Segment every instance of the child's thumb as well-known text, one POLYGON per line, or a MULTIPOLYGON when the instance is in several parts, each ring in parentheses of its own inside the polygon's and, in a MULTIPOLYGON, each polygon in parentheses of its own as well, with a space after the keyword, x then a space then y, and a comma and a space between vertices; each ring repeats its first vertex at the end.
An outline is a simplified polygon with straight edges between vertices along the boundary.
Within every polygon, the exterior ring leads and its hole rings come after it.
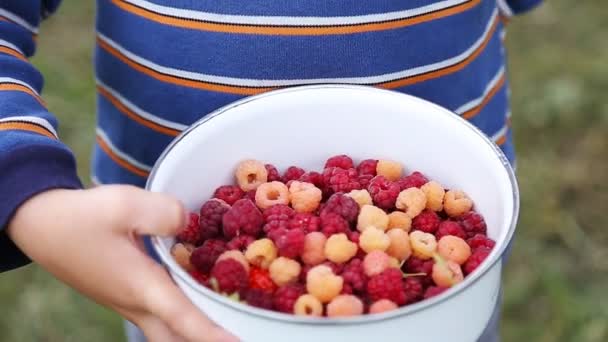
POLYGON ((129 214, 130 220, 130 228, 140 235, 147 235, 170 236, 178 234, 187 224, 187 213, 182 203, 170 196, 165 194, 151 192, 139 189, 135 189, 133 198, 136 204, 133 209, 129 214))

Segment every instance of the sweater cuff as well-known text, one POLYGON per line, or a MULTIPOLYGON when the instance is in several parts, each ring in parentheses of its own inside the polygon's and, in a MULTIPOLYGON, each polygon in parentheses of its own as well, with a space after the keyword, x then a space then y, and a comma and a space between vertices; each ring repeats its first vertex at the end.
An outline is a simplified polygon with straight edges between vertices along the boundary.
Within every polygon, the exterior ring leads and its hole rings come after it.
POLYGON ((69 189, 80 189, 82 185, 77 175, 74 158, 70 152, 63 148, 55 146, 25 146, 19 149, 11 151, 8 156, 0 158, 0 217, 0 272, 10 270, 30 263, 30 259, 20 251, 8 236, 5 231, 11 219, 20 205, 35 195, 47 190, 60 188, 69 189))

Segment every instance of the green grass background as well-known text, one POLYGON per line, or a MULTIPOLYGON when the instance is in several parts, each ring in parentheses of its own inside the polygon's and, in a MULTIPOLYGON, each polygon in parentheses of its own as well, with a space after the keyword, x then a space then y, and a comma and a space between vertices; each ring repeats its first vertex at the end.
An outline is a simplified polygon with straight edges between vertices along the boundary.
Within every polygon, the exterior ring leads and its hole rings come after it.
MULTIPOLYGON (((513 119, 518 157, 518 174, 522 192, 522 213, 513 253, 506 270, 504 317, 501 331, 504 341, 608 341, 608 184, 608 3, 604 0, 551 0, 531 14, 512 20, 508 32, 509 74, 512 86, 513 119)), ((83 179, 88 179, 90 153, 94 132, 94 83, 91 64, 94 39, 94 1, 65 0, 58 14, 43 25, 38 54, 33 60, 46 76, 45 98, 62 122, 60 133, 79 157, 79 171, 83 179)), ((119 341, 123 339, 122 323, 118 316, 96 305, 65 286, 36 266, 32 266, 0 275, 0 341, 119 341)))

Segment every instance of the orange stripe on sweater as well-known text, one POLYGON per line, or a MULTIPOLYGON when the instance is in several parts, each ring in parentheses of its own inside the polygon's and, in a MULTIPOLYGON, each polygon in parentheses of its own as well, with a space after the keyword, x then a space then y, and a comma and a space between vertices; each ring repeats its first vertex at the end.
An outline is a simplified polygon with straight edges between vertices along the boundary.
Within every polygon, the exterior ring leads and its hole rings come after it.
POLYGON ((115 154, 107 144, 101 137, 97 136, 96 141, 102 150, 115 162, 120 166, 134 174, 143 177, 147 177, 149 174, 149 172, 141 169, 133 165, 119 156, 115 154))
POLYGON ((56 139, 55 135, 51 132, 44 128, 38 125, 30 123, 24 122, 0 122, 0 131, 15 130, 27 131, 39 134, 48 137, 52 139, 56 139))

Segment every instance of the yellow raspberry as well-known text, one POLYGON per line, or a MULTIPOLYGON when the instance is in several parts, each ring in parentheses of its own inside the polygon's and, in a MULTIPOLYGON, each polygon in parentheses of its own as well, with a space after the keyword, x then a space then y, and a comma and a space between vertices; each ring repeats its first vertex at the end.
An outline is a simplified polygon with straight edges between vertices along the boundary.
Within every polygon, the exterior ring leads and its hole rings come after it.
POLYGON ((450 190, 445 193, 444 200, 444 209, 447 214, 452 217, 457 217, 462 215, 471 210, 473 203, 471 199, 463 191, 457 190, 450 190))
POLYGON ((327 259, 333 262, 338 263, 345 263, 357 254, 358 246, 353 242, 349 240, 346 234, 342 233, 338 234, 334 234, 329 237, 326 242, 324 251, 327 259))
POLYGON ((359 240, 359 245, 367 254, 375 250, 383 251, 387 250, 390 244, 390 239, 383 230, 378 229, 374 227, 369 227, 361 233, 359 240))
POLYGON ((309 270, 307 274, 306 285, 307 291, 318 299, 323 303, 327 303, 340 294, 343 287, 343 278, 334 274, 330 267, 323 265, 318 265, 309 270))
POLYGON ((437 248, 437 244, 435 236, 429 233, 422 232, 417 230, 410 233, 409 237, 413 255, 421 259, 428 259, 432 258, 437 248))
POLYGON ((450 260, 445 260, 439 256, 435 256, 435 262, 432 269, 432 278, 436 285, 444 287, 450 287, 464 280, 464 276, 460 265, 450 260))
POLYGON ((296 301, 294 305, 294 312, 296 315, 318 317, 322 316, 323 312, 323 306, 321 302, 315 297, 309 294, 304 294, 299 297, 296 301))
POLYGON ((283 286, 296 281, 298 278, 301 271, 301 266, 297 261, 287 258, 283 257, 279 257, 270 264, 269 271, 270 276, 274 283, 279 286, 283 286))
POLYGON ((446 235, 441 237, 437 244, 437 251, 439 255, 448 260, 450 260, 460 265, 464 264, 467 261, 471 254, 471 249, 465 240, 459 237, 451 235, 446 235))
POLYGON ((248 159, 250 160, 245 160, 239 163, 236 170, 235 175, 238 186, 244 191, 256 190, 259 185, 267 182, 268 173, 263 163, 259 161, 248 159))
POLYGON ((289 204, 289 192, 287 186, 281 182, 275 181, 271 182, 260 184, 256 191, 255 196, 255 201, 257 206, 262 209, 265 209, 272 206, 277 204, 281 204, 285 205, 289 204))
POLYGON ((358 203, 359 207, 363 207, 365 205, 371 205, 374 203, 370 194, 367 190, 363 189, 364 190, 353 190, 346 194, 348 196, 352 198, 358 203))
POLYGON ((401 177, 403 169, 402 165, 398 162, 390 160, 379 160, 376 167, 377 175, 383 176, 391 181, 396 181, 401 177))
POLYGON ((322 197, 322 191, 310 183, 297 181, 293 181, 290 185, 289 190, 289 194, 292 206, 295 211, 301 213, 309 213, 315 211, 319 207, 322 197))
POLYGON ((430 181, 422 186, 421 189, 424 193, 427 200, 426 204, 426 208, 435 211, 441 211, 443 208, 443 203, 444 199, 445 191, 442 185, 435 181, 430 181))
POLYGON ((227 259, 232 259, 242 264, 246 271, 249 273, 250 267, 249 263, 242 252, 238 250, 228 250, 230 251, 226 251, 220 255, 216 261, 216 263, 222 260, 227 259))
POLYGON ((327 241, 326 237, 323 233, 319 232, 311 232, 305 236, 304 248, 302 253, 301 258, 304 263, 308 265, 316 265, 320 264, 326 260, 325 251, 325 245, 327 241))
POLYGON ((248 246, 246 251, 245 256, 251 265, 257 266, 266 270, 270 265, 277 257, 278 250, 271 239, 265 238, 264 239, 260 239, 253 242, 248 246))
POLYGON ((426 197, 423 191, 418 188, 412 187, 400 192, 397 199, 396 203, 396 207, 405 212, 409 217, 413 218, 420 214, 424 210, 426 206, 426 197))
POLYGON ((386 233, 390 240, 390 244, 387 250, 386 249, 387 254, 395 258, 400 261, 407 260, 412 253, 410 243, 410 239, 408 233, 401 229, 391 229, 386 233))
POLYGON ((389 222, 389 218, 387 214, 381 209, 375 206, 371 205, 364 205, 361 209, 357 221, 357 227, 359 231, 363 231, 368 228, 372 226, 383 231, 387 229, 389 222))
POLYGON ((171 253, 178 265, 179 265, 187 271, 193 270, 194 268, 190 261, 190 257, 192 253, 192 251, 196 248, 192 245, 187 243, 176 243, 171 249, 171 253))
POLYGON ((398 308, 397 304, 387 299, 382 299, 372 303, 372 304, 369 309, 369 313, 372 314, 377 313, 381 313, 394 310, 398 308))
POLYGON ((338 317, 355 316, 363 314, 364 306, 360 299, 353 295, 339 295, 332 300, 327 306, 327 317, 338 317))
POLYGON ((399 211, 395 211, 389 214, 388 213, 389 220, 388 229, 393 229, 397 228, 409 232, 411 228, 412 220, 406 213, 399 211))

